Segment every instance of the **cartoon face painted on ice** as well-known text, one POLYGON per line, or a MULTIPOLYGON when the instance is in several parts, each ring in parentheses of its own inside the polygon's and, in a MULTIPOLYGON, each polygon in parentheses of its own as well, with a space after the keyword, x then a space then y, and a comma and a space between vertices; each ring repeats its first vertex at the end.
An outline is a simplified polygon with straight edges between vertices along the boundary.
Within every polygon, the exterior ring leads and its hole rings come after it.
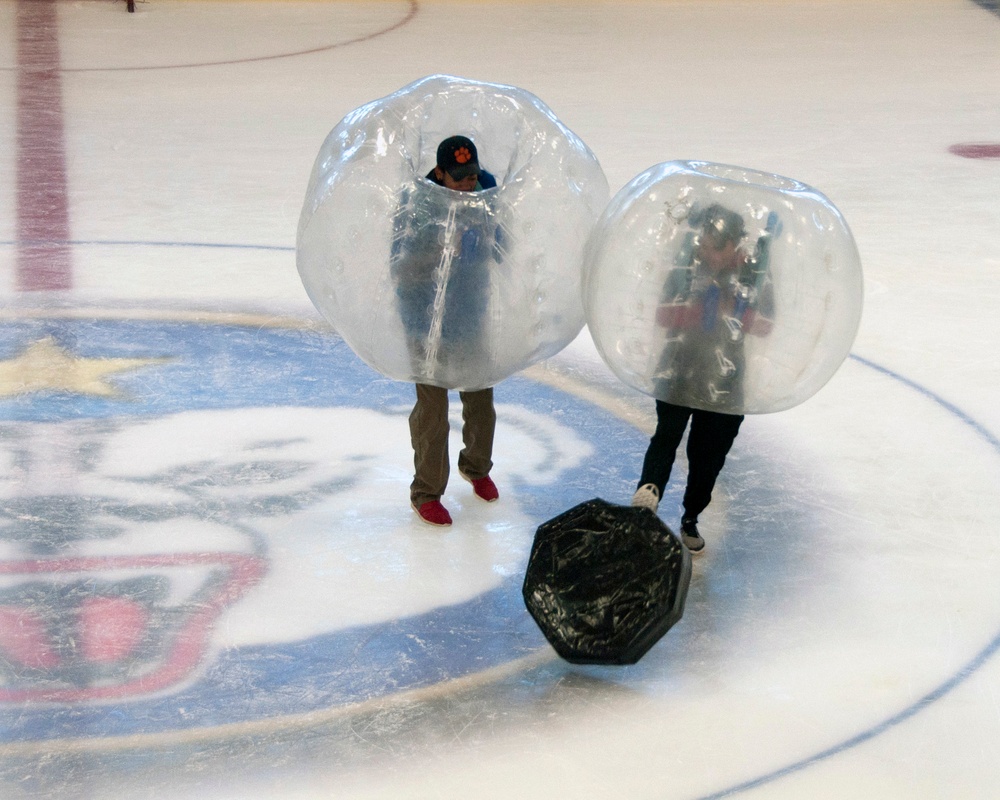
MULTIPOLYGON (((408 454, 398 446, 405 438, 407 405, 402 396, 357 400, 357 386, 371 376, 340 377, 340 391, 355 396, 353 408, 338 397, 302 394, 293 375, 280 390, 261 373, 252 378, 256 398, 244 397, 242 388, 224 384, 206 404, 180 374, 186 355, 158 361, 134 372, 132 413, 114 414, 111 406, 80 406, 70 393, 34 393, 29 407, 8 405, 0 434, 0 705, 19 706, 19 720, 29 719, 24 704, 110 703, 194 693, 227 654, 296 643, 368 626, 385 625, 463 603, 490 592, 521 570, 535 525, 512 497, 502 510, 470 505, 465 524, 446 534, 421 526, 383 496, 404 489, 409 479, 408 454), (172 386, 176 397, 170 401, 162 386, 172 386), (139 403, 139 386, 149 399, 139 403)), ((507 429, 497 455, 512 483, 528 487, 554 485, 583 463, 594 448, 566 426, 521 404, 499 404, 499 424, 507 429)), ((224 344, 237 369, 218 379, 228 383, 239 370, 241 344, 238 336, 224 344)), ((274 345, 274 363, 288 368, 288 351, 274 345)), ((37 730, 51 724, 40 715, 37 730)))

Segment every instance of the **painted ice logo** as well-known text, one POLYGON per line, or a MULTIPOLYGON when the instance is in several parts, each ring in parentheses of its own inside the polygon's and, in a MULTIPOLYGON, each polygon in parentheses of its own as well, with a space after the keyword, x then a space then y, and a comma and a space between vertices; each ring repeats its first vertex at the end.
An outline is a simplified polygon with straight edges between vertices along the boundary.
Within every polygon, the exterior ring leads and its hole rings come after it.
POLYGON ((260 559, 239 554, 193 553, 148 556, 51 558, 0 561, 0 648, 3 652, 0 703, 31 702, 56 702, 69 703, 145 695, 182 683, 201 661, 206 641, 218 613, 258 580, 263 570, 260 559), (194 583, 189 595, 176 596, 194 583))
POLYGON ((405 500, 411 471, 407 424, 413 388, 372 374, 337 338, 299 329, 111 320, 29 320, 0 327, 0 723, 0 741, 27 742, 69 737, 147 734, 315 713, 495 669, 547 648, 518 599, 524 560, 536 524, 595 492, 585 477, 588 458, 596 451, 633 460, 645 442, 632 428, 569 395, 523 379, 508 380, 498 392, 499 431, 496 458, 508 490, 502 513, 469 506, 467 525, 445 535, 416 524, 405 500), (584 429, 558 422, 558 414, 601 421, 584 429))

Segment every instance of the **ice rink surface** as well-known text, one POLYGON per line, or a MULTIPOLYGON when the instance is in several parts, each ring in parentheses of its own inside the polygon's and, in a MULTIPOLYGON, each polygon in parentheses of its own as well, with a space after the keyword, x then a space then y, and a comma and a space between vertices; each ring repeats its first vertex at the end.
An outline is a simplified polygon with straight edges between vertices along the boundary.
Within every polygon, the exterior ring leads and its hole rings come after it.
MULTIPOLYGON (((1000 254, 1000 16, 992 0, 685 2, 138 2, 134 14, 112 1, 0 0, 0 431, 0 798, 553 798, 991 798, 1000 782, 1000 507, 995 500, 1000 474, 1000 254), (636 174, 664 160, 700 159, 781 174, 818 188, 842 211, 856 238, 865 272, 865 311, 852 354, 825 389, 792 411, 747 418, 702 525, 708 548, 697 560, 683 619, 634 667, 577 667, 558 660, 520 603, 520 580, 535 527, 590 496, 627 503, 653 421, 652 402, 615 381, 585 332, 560 355, 498 385, 497 505, 477 504, 456 475, 444 499, 457 521, 445 532, 420 525, 408 505, 410 386, 385 380, 358 361, 312 310, 295 270, 295 230, 310 169, 324 136, 349 110, 436 72, 518 86, 536 94, 597 153, 614 193, 636 174)), ((675 526, 685 469, 680 459, 660 515, 675 526)))

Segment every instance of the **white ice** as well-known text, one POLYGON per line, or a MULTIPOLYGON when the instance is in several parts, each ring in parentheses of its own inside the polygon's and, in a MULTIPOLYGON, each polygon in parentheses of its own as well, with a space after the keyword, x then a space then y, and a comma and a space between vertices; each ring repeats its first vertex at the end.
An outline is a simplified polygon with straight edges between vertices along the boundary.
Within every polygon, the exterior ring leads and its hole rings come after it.
MULTIPOLYGON (((538 96, 596 152, 614 192, 650 165, 679 158, 733 164, 795 178, 822 191, 842 212, 856 238, 865 274, 865 308, 852 356, 822 391, 791 411, 747 418, 702 526, 709 546, 696 562, 684 618, 635 668, 573 668, 542 648, 474 676, 308 713, 282 714, 241 726, 181 728, 158 738, 68 736, 41 745, 0 733, 0 796, 7 798, 395 798, 510 797, 987 798, 1000 781, 1000 614, 997 482, 1000 477, 1000 283, 1000 159, 964 159, 947 151, 956 142, 1000 142, 1000 14, 970 0, 611 2, 139 2, 133 15, 114 2, 58 4, 74 286, 65 292, 18 292, 16 281, 16 0, 0 2, 0 216, 0 293, 4 323, 47 318, 172 320, 325 333, 294 268, 295 230, 313 158, 328 131, 346 112, 431 73, 520 86, 538 96)), ((36 465, 97 457, 86 477, 126 504, 155 503, 174 515, 139 519, 116 540, 130 554, 140 551, 144 526, 155 526, 176 550, 211 541, 219 554, 255 558, 272 541, 272 572, 219 617, 210 632, 211 656, 266 642, 292 642, 323 626, 351 626, 466 600, 517 575, 534 525, 517 496, 559 485, 559 468, 533 449, 532 435, 556 442, 560 464, 592 464, 590 491, 624 503, 633 474, 612 474, 576 431, 585 420, 501 408, 495 473, 504 495, 498 508, 476 505, 456 474, 444 500, 463 521, 444 534, 419 526, 408 506, 409 448, 404 407, 377 413, 306 409, 266 422, 255 412, 182 411, 107 429, 89 426, 0 447, 4 504, 42 494, 91 492, 78 471, 41 475, 36 465), (258 501, 252 478, 181 497, 150 475, 207 464, 211 474, 233 474, 251 451, 336 472, 308 476, 317 483, 344 480, 350 491, 251 523, 236 512, 258 501), (255 429, 285 425, 287 432, 256 442, 255 429), (188 517, 191 496, 217 516, 188 517), (333 441, 322 432, 329 423, 351 432, 333 441)), ((649 433, 653 403, 615 380, 585 332, 560 355, 532 369, 530 379, 564 388, 649 433)), ((684 472, 682 458, 660 513, 673 525, 684 472)), ((16 550, 0 529, 0 566, 16 550)), ((198 710, 177 706, 177 719, 198 718, 198 710)), ((100 703, 80 706, 80 714, 105 714, 100 703)))

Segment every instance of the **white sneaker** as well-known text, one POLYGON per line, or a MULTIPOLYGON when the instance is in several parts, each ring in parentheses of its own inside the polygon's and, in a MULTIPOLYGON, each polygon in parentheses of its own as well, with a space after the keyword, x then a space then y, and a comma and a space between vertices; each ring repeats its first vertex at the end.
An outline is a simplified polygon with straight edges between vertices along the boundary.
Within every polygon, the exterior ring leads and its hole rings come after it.
POLYGON ((646 508, 656 513, 658 508, 660 498, 658 489, 654 484, 648 483, 639 487, 633 496, 631 502, 631 506, 646 508))

